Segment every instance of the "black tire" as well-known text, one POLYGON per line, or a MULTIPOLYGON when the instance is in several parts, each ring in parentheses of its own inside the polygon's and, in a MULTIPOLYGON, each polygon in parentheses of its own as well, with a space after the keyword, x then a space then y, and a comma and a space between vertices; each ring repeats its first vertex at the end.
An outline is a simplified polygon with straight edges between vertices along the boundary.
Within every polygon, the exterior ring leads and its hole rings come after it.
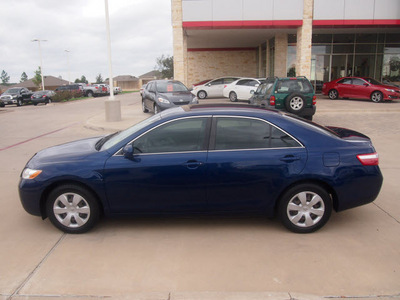
POLYGON ((92 91, 88 91, 86 94, 87 97, 93 97, 93 95, 94 95, 92 91))
POLYGON ((35 103, 32 105, 37 106, 38 103, 35 103))
POLYGON ((17 99, 17 104, 16 104, 18 107, 23 105, 23 101, 21 99, 17 99))
POLYGON ((161 111, 158 105, 155 103, 153 108, 154 114, 157 114, 161 112, 161 111))
POLYGON ((300 184, 289 189, 281 198, 279 204, 278 211, 280 219, 284 226, 293 232, 298 233, 311 233, 323 227, 329 219, 332 211, 332 202, 330 196, 324 188, 314 184, 300 184))
POLYGON ((370 98, 373 102, 378 103, 382 101, 383 99, 383 95, 382 93, 378 91, 374 91, 371 95, 370 98))
POLYGON ((47 104, 49 104, 53 101, 50 99, 48 99, 46 103, 47 104))
POLYGON ((0 107, 3 107, 1 108, 5 107, 5 104, 3 102, 0 102, 0 107))
POLYGON ((331 89, 328 93, 328 97, 332 100, 338 99, 339 95, 338 96, 338 91, 335 89, 331 89))
POLYGON ((89 231, 97 222, 100 216, 100 209, 99 204, 95 196, 90 192, 88 190, 77 185, 64 185, 56 188, 49 194, 46 203, 46 212, 48 217, 54 226, 64 232, 78 234, 89 231))
POLYGON ((285 106, 287 111, 294 114, 298 114, 304 110, 306 103, 306 102, 303 95, 297 93, 293 93, 288 96, 285 101, 285 106))
POLYGON ((205 99, 207 97, 207 93, 203 90, 202 90, 197 93, 197 97, 200 99, 205 99))
POLYGON ((148 113, 149 111, 145 106, 144 100, 142 98, 142 110, 144 113, 148 113))
POLYGON ((229 98, 231 102, 236 102, 238 101, 237 96, 237 94, 236 93, 232 91, 232 92, 229 93, 229 98))

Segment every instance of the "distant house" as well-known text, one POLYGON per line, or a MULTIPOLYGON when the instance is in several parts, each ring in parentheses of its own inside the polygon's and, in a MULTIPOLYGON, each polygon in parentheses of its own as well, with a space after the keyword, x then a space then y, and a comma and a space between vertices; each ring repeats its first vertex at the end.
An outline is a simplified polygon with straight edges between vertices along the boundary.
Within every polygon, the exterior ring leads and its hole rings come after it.
MULTIPOLYGON (((118 86, 119 87, 123 90, 138 90, 140 87, 140 79, 134 76, 128 75, 120 75, 113 78, 113 80, 114 86, 118 86)), ((104 82, 107 84, 109 84, 109 79, 107 78, 104 82)))
MULTIPOLYGON (((54 90, 58 87, 60 86, 69 84, 69 81, 61 79, 57 77, 51 76, 44 76, 44 86, 46 90, 54 90)), ((41 89, 41 87, 39 87, 34 84, 32 79, 27 80, 21 83, 14 84, 8 87, 23 87, 27 88, 32 91, 35 91, 41 89)))

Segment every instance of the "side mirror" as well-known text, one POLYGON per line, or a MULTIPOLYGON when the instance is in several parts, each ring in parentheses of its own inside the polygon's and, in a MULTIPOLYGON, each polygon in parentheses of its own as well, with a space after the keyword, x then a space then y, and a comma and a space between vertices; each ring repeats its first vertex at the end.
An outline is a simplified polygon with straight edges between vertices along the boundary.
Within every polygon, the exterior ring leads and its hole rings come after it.
POLYGON ((365 86, 367 87, 371 85, 367 83, 364 83, 364 87, 365 86))
POLYGON ((132 159, 134 155, 134 149, 132 144, 127 144, 123 149, 123 151, 124 157, 128 159, 132 159))
POLYGON ((211 85, 210 83, 205 85, 208 87, 212 86, 211 85))

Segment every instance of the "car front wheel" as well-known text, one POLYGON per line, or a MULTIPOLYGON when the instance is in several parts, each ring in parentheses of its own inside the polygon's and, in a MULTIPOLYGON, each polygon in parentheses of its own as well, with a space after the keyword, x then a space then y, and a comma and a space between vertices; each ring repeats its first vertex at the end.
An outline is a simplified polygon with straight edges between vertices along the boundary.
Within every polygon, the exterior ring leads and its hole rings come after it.
POLYGON ((383 99, 383 94, 381 92, 377 91, 376 91, 372 93, 371 96, 371 100, 376 103, 378 103, 382 101, 383 99))
POLYGON ((98 220, 100 215, 99 204, 93 194, 84 188, 76 185, 65 185, 55 188, 49 195, 46 204, 46 213, 53 225, 59 229, 67 233, 82 233, 86 232, 92 228, 98 220))
POLYGON ((22 100, 20 99, 18 99, 17 102, 17 106, 22 106, 23 104, 22 100))
POLYGON ((300 184, 289 189, 283 196, 279 204, 279 216, 283 225, 293 232, 300 233, 311 233, 323 227, 330 217, 332 209, 332 205, 330 196, 326 191, 326 190, 319 186, 314 184, 300 184))
POLYGON ((207 93, 204 91, 199 91, 197 95, 199 99, 205 99, 207 97, 207 93))
POLYGON ((338 91, 334 89, 333 89, 329 91, 328 96, 331 100, 334 100, 338 98, 338 91))

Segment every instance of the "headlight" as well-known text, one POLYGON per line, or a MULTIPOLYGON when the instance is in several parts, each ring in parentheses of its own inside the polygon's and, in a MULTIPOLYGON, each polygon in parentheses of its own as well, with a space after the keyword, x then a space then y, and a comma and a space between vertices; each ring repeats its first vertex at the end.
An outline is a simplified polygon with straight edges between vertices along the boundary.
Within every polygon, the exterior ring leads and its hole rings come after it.
POLYGON ((158 100, 160 103, 169 104, 170 104, 170 101, 167 100, 163 98, 158 98, 158 100))
POLYGON ((35 170, 27 168, 23 171, 23 172, 21 176, 22 176, 23 179, 32 179, 36 178, 40 173, 41 175, 42 170, 35 170))
POLYGON ((384 89, 389 92, 393 92, 394 94, 395 90, 391 89, 384 89))

